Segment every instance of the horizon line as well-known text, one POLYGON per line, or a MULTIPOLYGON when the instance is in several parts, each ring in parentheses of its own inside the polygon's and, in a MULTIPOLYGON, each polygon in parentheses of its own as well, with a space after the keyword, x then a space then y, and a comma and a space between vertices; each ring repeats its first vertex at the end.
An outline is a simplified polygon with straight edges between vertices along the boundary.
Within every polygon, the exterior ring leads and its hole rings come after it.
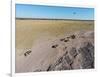
POLYGON ((58 18, 22 18, 18 17, 14 19, 25 20, 68 20, 81 21, 95 21, 93 20, 81 19, 64 19, 60 18, 62 19, 58 18))

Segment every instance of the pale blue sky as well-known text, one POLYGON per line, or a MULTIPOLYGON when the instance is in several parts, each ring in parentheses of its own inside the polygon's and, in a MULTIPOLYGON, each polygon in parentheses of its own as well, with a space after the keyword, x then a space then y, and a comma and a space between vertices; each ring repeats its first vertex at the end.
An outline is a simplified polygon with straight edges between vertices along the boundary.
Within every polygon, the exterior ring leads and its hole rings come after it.
POLYGON ((74 7, 64 7, 50 6, 36 5, 21 4, 16 4, 16 18, 48 18, 53 19, 51 18, 58 19, 72 19, 87 20, 94 20, 94 8, 80 8, 76 7, 78 8, 74 7))

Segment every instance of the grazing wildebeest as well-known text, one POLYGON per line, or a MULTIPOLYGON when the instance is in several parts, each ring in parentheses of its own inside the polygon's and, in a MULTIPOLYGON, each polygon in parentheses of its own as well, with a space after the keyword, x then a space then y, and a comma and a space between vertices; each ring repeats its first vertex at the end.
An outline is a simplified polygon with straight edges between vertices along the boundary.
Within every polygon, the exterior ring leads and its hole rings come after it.
POLYGON ((68 40, 70 37, 67 37, 68 40))
POLYGON ((62 38, 61 40, 60 38, 60 41, 64 41, 65 39, 66 38, 62 38))
POLYGON ((52 48, 55 48, 59 45, 55 44, 57 45, 53 45, 52 48))
POLYGON ((26 52, 25 54, 24 52, 24 56, 27 56, 26 52))
POLYGON ((70 40, 64 40, 64 42, 68 42, 70 40))
POLYGON ((73 35, 69 36, 73 39, 75 39, 75 35, 73 35))
POLYGON ((33 51, 29 50, 28 51, 24 53, 24 56, 30 55, 29 54, 33 51))

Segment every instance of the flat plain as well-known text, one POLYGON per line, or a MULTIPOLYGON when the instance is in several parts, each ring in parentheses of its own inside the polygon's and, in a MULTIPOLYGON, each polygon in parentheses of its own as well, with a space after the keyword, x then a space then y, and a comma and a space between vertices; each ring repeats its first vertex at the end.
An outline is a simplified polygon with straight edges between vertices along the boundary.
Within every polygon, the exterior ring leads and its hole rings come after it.
MULTIPOLYGON (((37 46, 37 44, 41 44, 41 42, 44 42, 45 45, 45 41, 53 41, 60 38, 72 33, 80 32, 81 30, 81 32, 90 31, 94 31, 94 21, 90 20, 85 21, 87 20, 30 20, 24 19, 26 20, 20 19, 16 19, 16 41, 15 39, 16 45, 16 71, 19 72, 20 72, 19 69, 21 66, 22 65, 23 67, 24 70, 25 70, 24 66, 25 67, 23 64, 24 63, 25 64, 26 61, 27 64, 26 60, 29 60, 27 59, 25 60, 23 56, 24 53, 28 50, 32 50, 33 47, 33 51, 34 49, 35 51, 34 47, 37 46), (24 62, 23 63, 21 65, 21 62, 24 62)), ((52 52, 53 53, 51 54, 51 52, 48 52, 52 55, 51 56, 50 57, 56 54, 58 53, 52 52)), ((27 70, 32 71, 28 69, 31 68, 31 66, 28 67, 30 68, 27 68, 27 70)), ((38 53, 39 52, 36 52, 34 51, 35 52, 34 57, 36 53, 37 55, 38 53)), ((35 59, 33 63, 32 61, 33 65, 35 65, 34 62, 36 61, 35 59)), ((47 48, 45 51, 48 51, 48 47, 47 48)), ((38 48, 35 50, 37 51, 37 49, 40 49, 38 48)), ((41 58, 40 56, 38 59, 41 58)), ((21 71, 21 72, 25 72, 23 71, 21 71)), ((45 50, 40 50, 43 51, 45 50)), ((48 44, 46 45, 48 46, 48 44)), ((40 53, 41 53, 40 51, 39 54, 40 53)))
POLYGON ((48 36, 53 37, 59 37, 59 36, 74 32, 79 31, 83 31, 94 30, 94 21, 83 21, 79 20, 81 21, 76 20, 78 21, 71 20, 73 21, 69 20, 18 20, 17 18, 16 23, 16 48, 31 48, 33 44, 33 42, 37 39, 41 37, 46 37, 46 36, 50 37, 48 36))

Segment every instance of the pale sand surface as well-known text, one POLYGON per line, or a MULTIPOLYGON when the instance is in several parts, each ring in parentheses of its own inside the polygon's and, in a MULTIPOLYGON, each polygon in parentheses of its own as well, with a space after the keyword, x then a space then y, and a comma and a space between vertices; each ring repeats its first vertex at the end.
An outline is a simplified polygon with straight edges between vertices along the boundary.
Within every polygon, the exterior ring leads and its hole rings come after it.
MULTIPOLYGON (((16 72, 31 72, 41 68, 41 69, 45 70, 47 69, 44 69, 57 60, 59 56, 63 54, 63 46, 65 46, 65 44, 59 41, 59 39, 65 37, 66 35, 70 35, 70 34, 75 32, 76 34, 76 32, 80 33, 80 31, 84 31, 93 30, 94 26, 93 28, 93 22, 88 22, 90 23, 86 22, 82 23, 83 22, 65 21, 60 22, 56 21, 42 21, 43 20, 39 21, 33 20, 30 21, 26 20, 24 21, 16 20, 16 72), (31 50, 32 52, 31 54, 26 57, 23 55, 27 50, 31 50), (59 44, 59 47, 56 49, 50 48, 55 44, 59 44), (79 24, 78 27, 77 27, 73 25, 76 25, 79 24), (69 29, 68 25, 72 25, 69 27, 72 29, 69 29), (66 23, 67 24, 67 28, 65 25, 66 23), (82 26, 85 24, 87 26, 82 26), (64 24, 64 25, 62 25, 62 28, 61 25, 61 24, 64 24), (49 26, 46 25, 50 24, 49 25, 49 26), (81 28, 80 26, 81 24, 81 28), (56 22, 56 25, 55 23, 56 22), (59 26, 56 26, 57 25, 59 26), (87 27, 88 26, 90 27, 87 27)), ((75 43, 74 45, 76 45, 75 43)))
POLYGON ((34 43, 34 44, 31 49, 32 51, 32 52, 29 56, 25 57, 24 55, 18 56, 16 59, 16 71, 21 72, 27 72, 34 71, 41 68, 41 69, 46 70, 46 66, 47 67, 51 64, 56 61, 56 58, 57 60, 59 56, 62 55, 63 51, 62 53, 62 50, 64 43, 61 44, 60 40, 59 42, 59 38, 51 37, 49 39, 51 40, 48 40, 48 36, 46 38, 46 35, 44 39, 44 37, 42 38, 37 39, 34 43), (52 46, 53 45, 57 44, 55 43, 62 45, 58 48, 60 49, 53 49, 52 46))
POLYGON ((62 37, 62 36, 58 38, 52 37, 52 40, 48 40, 47 41, 48 37, 46 38, 42 37, 44 38, 40 38, 35 41, 34 44, 31 49, 32 51, 32 53, 26 57, 23 55, 22 55, 17 58, 16 59, 16 72, 31 72, 35 71, 39 69, 43 69, 41 70, 46 71, 50 64, 52 64, 60 57, 65 53, 64 48, 66 45, 68 52, 71 48, 72 47, 76 47, 77 49, 77 46, 82 46, 80 45, 86 42, 90 42, 89 41, 94 44, 94 35, 92 31, 92 35, 90 35, 91 31, 87 31, 89 32, 76 32, 77 38, 74 40, 69 41, 71 42, 65 43, 60 41, 61 38, 65 38, 66 37, 62 37), (52 49, 52 45, 57 45, 55 44, 59 45, 58 47, 54 49, 53 47, 52 49), (81 36, 85 36, 84 38, 81 36), (85 35, 80 35, 83 34, 85 35), (88 36, 89 35, 91 36, 88 36), (87 39, 84 39, 85 38, 87 39))

